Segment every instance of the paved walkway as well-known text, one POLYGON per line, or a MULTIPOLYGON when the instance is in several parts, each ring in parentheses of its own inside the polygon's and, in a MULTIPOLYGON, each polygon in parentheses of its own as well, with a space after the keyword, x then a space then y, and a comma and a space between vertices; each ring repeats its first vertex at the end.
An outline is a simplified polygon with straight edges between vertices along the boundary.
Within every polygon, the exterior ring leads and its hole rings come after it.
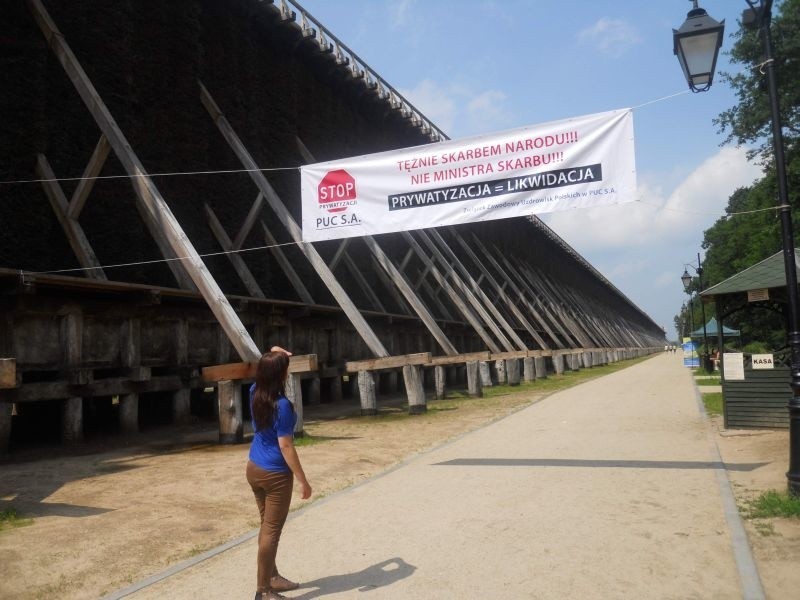
MULTIPOLYGON (((760 582, 748 562, 749 554, 714 443, 709 436, 690 375, 676 355, 663 354, 632 367, 555 394, 504 419, 419 456, 378 477, 317 502, 289 517, 279 553, 279 563, 285 575, 306 582, 291 598, 437 599, 760 598, 760 582)), ((256 542, 251 539, 125 597, 137 599, 251 599, 254 593, 256 542)), ((733 469, 750 469, 753 465, 729 465, 733 469)))

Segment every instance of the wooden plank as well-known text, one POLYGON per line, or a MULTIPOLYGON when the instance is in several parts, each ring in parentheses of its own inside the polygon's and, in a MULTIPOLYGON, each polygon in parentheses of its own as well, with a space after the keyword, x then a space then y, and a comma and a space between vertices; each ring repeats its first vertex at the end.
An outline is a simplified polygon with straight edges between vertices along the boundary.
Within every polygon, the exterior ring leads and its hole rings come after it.
MULTIPOLYGON (((372 329, 312 244, 303 242, 301 229, 263 174, 261 170, 205 87, 200 82, 201 100, 219 130, 248 172, 251 178, 263 195, 272 209, 323 281, 358 333, 373 353, 381 357, 389 356, 388 352, 372 329)), ((256 360, 258 356, 251 359, 256 360)))
POLYGON ((355 361, 349 361, 345 363, 345 371, 349 373, 363 371, 367 371, 398 368, 406 366, 419 365, 424 365, 430 363, 431 359, 431 355, 428 351, 424 353, 418 353, 385 357, 355 361))
POLYGON ((210 229, 220 245, 225 252, 234 269, 244 284, 248 292, 251 296, 264 299, 265 296, 252 273, 247 266, 240 254, 231 251, 233 248, 232 243, 227 233, 211 207, 206 203, 204 203, 204 208, 210 229))
MULTIPOLYGON (((55 214, 79 263, 85 270, 87 276, 95 279, 108 280, 80 224, 74 219, 69 217, 68 212, 69 205, 61 188, 57 181, 43 181, 42 184, 55 214)), ((46 158, 43 154, 37 154, 37 163, 36 170, 42 179, 54 180, 56 177, 46 158)))
POLYGON ((370 301, 375 309, 380 312, 388 312, 371 285, 367 281, 363 275, 362 271, 349 255, 346 251, 344 254, 344 260, 346 267, 350 273, 351 277, 357 282, 362 291, 370 301))
POLYGON ((247 360, 258 360, 260 353, 222 291, 212 277, 164 199, 152 181, 119 127, 48 14, 39 0, 29 0, 34 16, 55 54, 120 161, 130 176, 142 210, 147 216, 146 221, 156 242, 165 239, 175 255, 181 258, 181 264, 205 299, 209 307, 241 357, 247 360))
POLYGON ((111 148, 105 135, 101 135, 99 140, 87 165, 82 176, 77 185, 69 203, 68 214, 69 218, 77 220, 85 205, 87 199, 106 160, 111 148))
POLYGON ((0 389, 11 389, 17 387, 16 382, 16 359, 12 358, 0 358, 0 389))
POLYGON ((247 236, 249 235, 259 216, 263 205, 263 194, 259 192, 249 211, 245 221, 236 236, 232 244, 233 249, 237 250, 241 249, 247 236))
MULTIPOLYGON (((212 382, 226 380, 250 380, 255 378, 258 362, 257 360, 252 362, 244 362, 234 363, 204 367, 201 372, 201 377, 204 382, 212 382)), ((289 368, 289 374, 318 371, 318 362, 316 354, 308 354, 306 355, 298 355, 290 357, 289 368)))
POLYGON ((506 352, 492 352, 489 360, 505 360, 525 358, 529 357, 529 351, 510 351, 506 352))
POLYGON ((491 353, 487 351, 483 351, 479 352, 465 353, 462 354, 442 356, 436 356, 431 358, 429 365, 434 366, 440 366, 480 361, 486 361, 490 360, 491 353))
POLYGON ((314 300, 301 279, 297 274, 287 257, 270 231, 264 221, 260 221, 266 243, 270 246, 270 252, 276 260, 293 287, 302 301, 308 304, 314 304, 314 300))

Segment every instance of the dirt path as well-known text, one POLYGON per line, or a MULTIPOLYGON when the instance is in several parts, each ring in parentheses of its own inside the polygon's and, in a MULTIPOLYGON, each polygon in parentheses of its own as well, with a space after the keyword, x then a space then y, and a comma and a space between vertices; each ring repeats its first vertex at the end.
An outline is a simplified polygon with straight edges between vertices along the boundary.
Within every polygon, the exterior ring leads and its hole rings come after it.
MULTIPOLYGON (((202 430, 170 429, 143 437, 149 443, 97 453, 0 465, 0 511, 14 507, 22 517, 33 518, 33 525, 0 531, 0 597, 11 600, 57 596, 66 600, 102 596, 252 530, 257 524, 254 503, 243 475, 248 446, 217 446, 215 427, 202 430)), ((357 405, 306 408, 306 430, 317 443, 299 448, 317 499, 365 479, 408 457, 542 398, 550 390, 534 385, 509 394, 481 400, 461 399, 429 403, 429 413, 409 419, 400 408, 384 407, 379 417, 359 418, 357 405)), ((788 435, 784 432, 763 432, 758 435, 740 435, 728 432, 717 436, 724 460, 767 463, 763 468, 748 473, 730 473, 737 495, 744 499, 766 489, 784 489, 788 435)), ((767 523, 747 523, 748 531, 769 598, 786 598, 785 591, 800 587, 796 565, 800 556, 800 524, 774 519, 767 523)))

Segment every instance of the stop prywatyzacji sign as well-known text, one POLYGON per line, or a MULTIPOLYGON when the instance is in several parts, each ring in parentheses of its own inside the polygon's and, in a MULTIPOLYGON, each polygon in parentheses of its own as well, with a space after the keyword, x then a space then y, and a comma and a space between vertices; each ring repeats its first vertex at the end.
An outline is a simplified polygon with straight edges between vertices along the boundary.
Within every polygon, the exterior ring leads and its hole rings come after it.
POLYGON ((304 241, 319 241, 433 227, 630 202, 636 199, 636 181, 632 110, 626 109, 556 121, 492 134, 309 165, 301 168, 302 225, 304 241))

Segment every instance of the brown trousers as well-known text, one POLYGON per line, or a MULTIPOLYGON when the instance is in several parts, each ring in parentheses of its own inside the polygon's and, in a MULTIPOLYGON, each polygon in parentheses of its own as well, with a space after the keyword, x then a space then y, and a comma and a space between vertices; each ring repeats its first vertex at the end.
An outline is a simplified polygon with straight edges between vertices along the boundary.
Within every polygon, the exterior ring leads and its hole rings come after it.
POLYGON ((258 539, 257 572, 257 592, 266 592, 270 590, 269 579, 277 573, 275 561, 278 545, 284 524, 288 515, 293 485, 293 473, 273 472, 264 470, 248 460, 246 470, 247 480, 253 490, 260 515, 260 529, 258 539))

